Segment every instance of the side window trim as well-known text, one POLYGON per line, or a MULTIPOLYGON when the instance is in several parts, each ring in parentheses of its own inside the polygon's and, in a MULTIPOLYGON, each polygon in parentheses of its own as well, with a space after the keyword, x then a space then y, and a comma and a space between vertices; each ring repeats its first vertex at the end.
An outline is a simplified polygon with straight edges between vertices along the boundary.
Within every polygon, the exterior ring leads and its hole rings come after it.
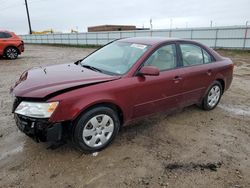
POLYGON ((201 48, 203 60, 203 64, 205 64, 204 54, 204 50, 201 48))

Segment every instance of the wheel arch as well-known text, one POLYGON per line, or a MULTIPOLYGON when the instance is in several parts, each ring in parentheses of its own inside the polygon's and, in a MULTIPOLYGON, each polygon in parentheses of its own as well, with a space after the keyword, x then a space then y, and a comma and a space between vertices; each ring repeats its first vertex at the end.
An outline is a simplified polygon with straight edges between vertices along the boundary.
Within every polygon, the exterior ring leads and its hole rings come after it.
POLYGON ((78 120, 81 115, 94 108, 102 106, 111 108, 112 109, 117 112, 117 113, 120 123, 121 126, 124 122, 124 112, 121 107, 113 102, 109 101, 100 101, 92 104, 90 104, 84 108, 78 113, 77 113, 73 119, 74 122, 78 120))
POLYGON ((208 86, 202 96, 199 100, 199 104, 202 104, 203 102, 203 100, 210 88, 214 83, 216 81, 220 83, 222 87, 222 95, 224 92, 225 87, 225 83, 224 79, 220 78, 222 77, 219 77, 215 78, 213 82, 208 86))
POLYGON ((214 81, 217 81, 221 84, 222 88, 222 95, 224 93, 225 87, 225 81, 223 79, 219 78, 214 81))

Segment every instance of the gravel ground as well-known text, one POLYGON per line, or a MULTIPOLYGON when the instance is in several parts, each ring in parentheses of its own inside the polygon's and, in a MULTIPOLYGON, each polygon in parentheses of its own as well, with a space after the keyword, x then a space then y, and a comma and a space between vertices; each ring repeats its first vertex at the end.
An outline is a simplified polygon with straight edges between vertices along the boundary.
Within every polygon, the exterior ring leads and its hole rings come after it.
POLYGON ((250 53, 224 51, 218 52, 233 59, 236 65, 232 86, 224 95, 218 107, 212 111, 206 112, 195 106, 188 107, 180 111, 169 115, 159 114, 134 123, 122 130, 118 135, 113 144, 106 149, 94 155, 86 155, 73 148, 69 143, 55 150, 48 150, 46 144, 38 144, 17 130, 11 111, 12 102, 9 93, 9 88, 25 69, 35 66, 73 62, 90 53, 93 49, 58 47, 31 45, 26 45, 26 51, 16 60, 12 61, 0 59, 1 70, 0 75, 0 159, 0 187, 37 187, 156 187, 250 187, 250 94, 250 53))

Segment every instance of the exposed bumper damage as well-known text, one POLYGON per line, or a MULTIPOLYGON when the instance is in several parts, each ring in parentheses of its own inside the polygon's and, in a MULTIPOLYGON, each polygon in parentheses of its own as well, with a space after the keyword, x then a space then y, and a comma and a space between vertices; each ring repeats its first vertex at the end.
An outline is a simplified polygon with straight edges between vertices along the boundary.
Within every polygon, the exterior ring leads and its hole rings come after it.
MULTIPOLYGON (((33 139, 37 142, 58 142, 62 140, 64 136, 65 129, 62 123, 52 123, 47 119, 32 118, 17 114, 14 114, 14 117, 18 128, 24 133, 33 139)), ((14 101, 12 111, 14 113, 15 110, 22 100, 18 98, 17 97, 14 101)))
POLYGON ((37 142, 57 142, 62 140, 63 134, 63 127, 61 123, 50 123, 47 119, 43 119, 31 118, 24 116, 16 114, 14 115, 16 122, 16 123, 19 129, 20 130, 33 139, 37 142))

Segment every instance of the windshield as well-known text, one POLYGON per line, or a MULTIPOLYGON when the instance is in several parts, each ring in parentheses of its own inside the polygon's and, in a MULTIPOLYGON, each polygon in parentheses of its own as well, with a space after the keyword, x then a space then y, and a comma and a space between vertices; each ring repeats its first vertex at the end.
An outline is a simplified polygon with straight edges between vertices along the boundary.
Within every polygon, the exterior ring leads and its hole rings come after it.
POLYGON ((90 68, 93 70, 98 70, 101 72, 109 74, 123 74, 127 72, 135 63, 147 50, 150 46, 146 45, 132 43, 122 42, 116 41, 100 49, 87 57, 81 61, 81 65, 85 67, 90 68))

